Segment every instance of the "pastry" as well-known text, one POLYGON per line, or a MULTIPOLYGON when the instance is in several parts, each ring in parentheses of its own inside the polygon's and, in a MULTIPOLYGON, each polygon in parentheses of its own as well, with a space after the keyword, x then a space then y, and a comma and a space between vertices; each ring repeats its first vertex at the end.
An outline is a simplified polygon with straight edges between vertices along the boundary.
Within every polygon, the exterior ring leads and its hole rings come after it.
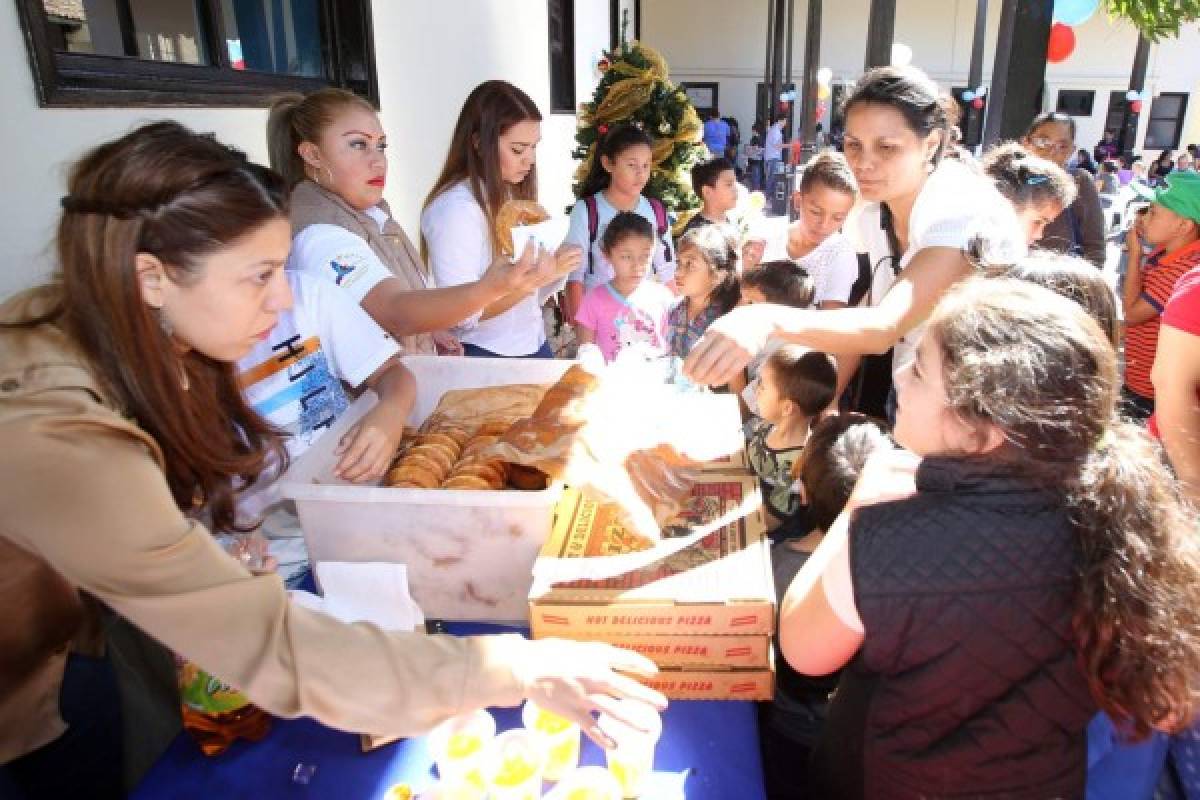
MULTIPOLYGON (((465 434, 461 440, 460 440, 446 431, 442 430, 422 434, 417 437, 416 444, 420 445, 431 444, 441 445, 449 449, 450 452, 456 456, 469 436, 465 434)), ((467 432, 460 432, 464 434, 467 432)))
POLYGON ((477 477, 486 481, 490 489, 502 489, 505 484, 505 476, 504 471, 493 464, 485 462, 474 462, 456 466, 450 478, 461 477, 477 477))
POLYGON ((502 205, 495 219, 494 228, 502 253, 511 258, 515 256, 512 234, 512 229, 519 226, 535 224, 549 219, 550 215, 544 208, 534 201, 522 200, 510 200, 502 205))
POLYGON ((440 474, 445 475, 449 473, 457 459, 457 452, 441 444, 428 443, 426 444, 418 444, 405 455, 405 460, 418 456, 434 462, 437 466, 440 474))
POLYGON ((548 476, 543 472, 535 467, 515 464, 508 464, 508 484, 516 489, 533 491, 545 489, 548 484, 548 476))
POLYGON ((400 484, 409 484, 416 487, 430 489, 437 488, 440 482, 439 476, 428 469, 418 466, 403 465, 394 468, 389 472, 386 479, 389 486, 396 486, 400 484))
POLYGON ((467 475, 453 477, 448 479, 441 484, 441 488, 446 489, 473 490, 490 490, 494 488, 483 478, 467 475))
POLYGON ((404 467, 415 467, 426 470, 434 475, 435 480, 439 482, 450 471, 448 467, 434 457, 426 453, 418 453, 415 449, 405 454, 393 469, 404 467))

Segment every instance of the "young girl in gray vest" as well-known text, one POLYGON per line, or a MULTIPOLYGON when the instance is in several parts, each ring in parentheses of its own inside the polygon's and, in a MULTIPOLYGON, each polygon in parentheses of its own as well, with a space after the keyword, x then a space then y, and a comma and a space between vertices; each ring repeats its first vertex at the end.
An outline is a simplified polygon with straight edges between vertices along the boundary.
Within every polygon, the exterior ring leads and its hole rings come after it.
POLYGON ((1107 335, 1078 303, 1022 281, 975 278, 952 290, 936 307, 911 365, 899 373, 896 439, 906 450, 871 459, 847 507, 792 583, 781 609, 779 645, 791 667, 818 676, 844 668, 812 765, 815 796, 837 798, 1083 797, 1087 759, 1086 725, 1100 707, 1129 738, 1188 727, 1200 697, 1200 557, 1191 513, 1150 437, 1120 417, 1117 358, 1107 335))

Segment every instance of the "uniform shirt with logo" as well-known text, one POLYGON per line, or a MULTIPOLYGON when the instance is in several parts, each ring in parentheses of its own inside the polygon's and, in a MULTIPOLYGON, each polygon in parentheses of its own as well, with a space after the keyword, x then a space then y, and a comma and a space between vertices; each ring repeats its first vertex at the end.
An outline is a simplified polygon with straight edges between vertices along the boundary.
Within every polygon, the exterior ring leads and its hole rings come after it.
MULTIPOLYGON (((292 308, 282 313, 268 337, 237 363, 238 379, 248 403, 267 420, 287 433, 286 443, 289 455, 293 460, 318 441, 350 403, 343 384, 356 388, 400 351, 399 345, 348 297, 327 282, 294 272, 287 273, 294 299, 292 308)), ((255 487, 239 498, 239 513, 255 516, 278 499, 273 487, 255 487)))

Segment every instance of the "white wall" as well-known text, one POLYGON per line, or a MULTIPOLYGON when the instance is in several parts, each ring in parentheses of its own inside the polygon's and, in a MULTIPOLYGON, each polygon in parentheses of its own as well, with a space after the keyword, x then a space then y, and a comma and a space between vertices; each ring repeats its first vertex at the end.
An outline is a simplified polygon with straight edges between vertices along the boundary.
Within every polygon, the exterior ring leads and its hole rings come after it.
MULTIPOLYGON (((403 227, 416 238, 420 207, 444 160, 447 143, 463 99, 476 84, 490 78, 504 78, 526 90, 545 113, 539 163, 541 201, 553 212, 569 202, 575 116, 549 114, 547 4, 528 0, 466 0, 414 3, 374 0, 373 11, 382 121, 390 139, 391 173, 387 197, 403 227)), ((195 129, 215 132, 221 140, 246 151, 252 159, 266 163, 265 109, 40 109, 14 4, 0 5, 0 106, 6 110, 5 124, 0 127, 0 152, 5 153, 0 199, 0 240, 6 244, 6 267, 0 271, 0 298, 46 279, 52 270, 52 237, 67 166, 93 145, 122 134, 145 121, 172 117, 195 129)), ((609 44, 608 3, 603 0, 576 0, 576 52, 577 102, 589 100, 596 78, 593 67, 596 55, 609 44)))
MULTIPOLYGON (((643 4, 643 40, 662 51, 669 64, 673 81, 718 81, 722 114, 737 116, 745 130, 755 117, 755 84, 763 79, 767 0, 745 0, 736 4, 720 0, 655 0, 643 4)), ((1060 89, 1094 89, 1096 94, 1092 117, 1078 117, 1080 146, 1090 146, 1101 138, 1110 91, 1127 88, 1137 38, 1135 30, 1126 22, 1111 23, 1102 12, 1076 29, 1077 48, 1065 63, 1047 65, 1044 108, 1055 108, 1060 89)), ((909 45, 914 52, 913 63, 927 71, 944 89, 966 86, 975 20, 976 0, 899 0, 895 25, 895 41, 909 45)), ((1200 28, 1191 24, 1179 36, 1152 48, 1146 86, 1154 91, 1191 91, 1182 144, 1200 139, 1200 28)), ((852 81, 862 74, 869 0, 842 0, 824 4, 820 65, 832 68, 835 82, 852 81)), ((990 86, 1001 3, 989 3, 983 64, 983 83, 990 86)), ((793 33, 793 80, 800 83, 807 12, 804 0, 796 0, 793 33)), ((1142 116, 1138 142, 1143 138, 1149 103, 1142 116)))

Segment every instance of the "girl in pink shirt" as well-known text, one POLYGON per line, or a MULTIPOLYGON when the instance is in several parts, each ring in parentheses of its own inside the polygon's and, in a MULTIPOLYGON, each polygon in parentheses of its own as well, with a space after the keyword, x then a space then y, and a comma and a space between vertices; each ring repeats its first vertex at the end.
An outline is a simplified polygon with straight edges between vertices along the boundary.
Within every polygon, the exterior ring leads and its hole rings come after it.
POLYGON ((653 260, 655 244, 654 228, 647 219, 633 212, 619 212, 608 225, 602 237, 602 251, 614 269, 614 278, 607 283, 596 286, 586 293, 575 316, 579 345, 596 344, 607 362, 612 363, 622 349, 637 345, 652 353, 666 352, 666 317, 673 298, 669 290, 655 281, 645 281, 653 260))

